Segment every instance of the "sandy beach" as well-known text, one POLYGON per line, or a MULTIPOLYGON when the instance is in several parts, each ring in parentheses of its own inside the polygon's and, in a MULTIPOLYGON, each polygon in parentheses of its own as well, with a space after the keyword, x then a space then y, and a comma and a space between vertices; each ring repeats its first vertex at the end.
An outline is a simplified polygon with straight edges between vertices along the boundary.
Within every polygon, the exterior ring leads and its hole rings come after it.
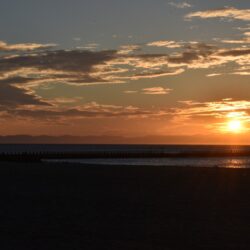
POLYGON ((123 249, 163 250, 180 249, 250 249, 250 233, 250 169, 189 168, 185 167, 151 167, 87 166, 74 164, 36 163, 1 163, 0 172, 0 192, 1 206, 0 211, 1 229, 1 241, 0 246, 2 250, 21 249, 53 250, 58 249, 123 249))

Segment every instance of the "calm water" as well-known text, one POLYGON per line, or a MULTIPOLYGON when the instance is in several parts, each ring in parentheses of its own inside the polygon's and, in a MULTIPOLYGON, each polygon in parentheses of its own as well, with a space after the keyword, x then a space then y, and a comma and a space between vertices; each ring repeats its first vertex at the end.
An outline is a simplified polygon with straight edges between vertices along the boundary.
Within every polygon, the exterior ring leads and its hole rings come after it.
POLYGON ((233 158, 225 157, 216 158, 216 157, 211 158, 207 158, 202 158, 134 158, 128 159, 130 158, 122 159, 118 158, 104 159, 106 158, 100 159, 77 159, 55 160, 49 160, 52 161, 61 162, 76 163, 100 165, 112 165, 133 166, 184 166, 189 167, 187 166, 198 167, 212 167, 235 168, 250 168, 250 157, 237 157, 233 158))
MULTIPOLYGON (((146 153, 147 152, 180 153, 186 152, 190 153, 199 152, 239 152, 250 153, 250 146, 214 146, 210 145, 206 146, 202 145, 203 146, 196 145, 192 146, 188 145, 183 146, 179 145, 178 146, 174 145, 30 145, 24 144, 26 145, 0 145, 0 152, 18 153, 27 152, 58 152, 62 153, 75 152, 140 152, 146 153)), ((197 158, 179 158, 151 158, 111 159, 77 159, 73 160, 71 159, 61 160, 61 161, 85 163, 87 164, 120 165, 141 165, 164 166, 185 166, 208 167, 246 168, 250 168, 250 157, 213 157, 205 158, 207 157, 197 158)))

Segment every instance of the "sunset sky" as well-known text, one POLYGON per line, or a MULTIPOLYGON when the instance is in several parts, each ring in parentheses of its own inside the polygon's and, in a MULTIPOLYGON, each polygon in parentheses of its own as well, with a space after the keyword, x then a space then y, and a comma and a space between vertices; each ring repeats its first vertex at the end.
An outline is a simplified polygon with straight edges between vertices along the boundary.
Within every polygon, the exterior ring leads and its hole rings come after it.
POLYGON ((250 2, 246 0, 219 0, 215 1, 193 0, 184 1, 170 0, 135 0, 131 1, 113 0, 0 0, 0 107, 1 135, 52 135, 145 137, 178 137, 175 143, 185 143, 185 138, 194 136, 196 143, 207 138, 207 143, 218 137, 223 143, 223 138, 243 139, 250 144, 250 2))

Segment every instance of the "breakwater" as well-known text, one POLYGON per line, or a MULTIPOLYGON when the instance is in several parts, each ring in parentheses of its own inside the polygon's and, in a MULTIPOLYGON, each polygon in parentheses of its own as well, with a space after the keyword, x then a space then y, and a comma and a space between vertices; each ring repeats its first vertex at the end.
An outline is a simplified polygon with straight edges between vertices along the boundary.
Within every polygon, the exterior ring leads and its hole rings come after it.
POLYGON ((246 151, 224 151, 226 152, 221 151, 215 152, 216 151, 208 152, 178 152, 174 153, 162 152, 154 152, 156 151, 148 152, 111 152, 113 151, 107 152, 108 151, 102 152, 98 151, 98 152, 42 152, 26 152, 28 153, 22 152, 23 153, 17 152, 18 153, 12 152, 4 153, 0 153, 0 161, 33 161, 38 162, 43 160, 56 159, 73 159, 104 158, 104 159, 109 158, 199 158, 220 157, 250 157, 250 152, 246 151))

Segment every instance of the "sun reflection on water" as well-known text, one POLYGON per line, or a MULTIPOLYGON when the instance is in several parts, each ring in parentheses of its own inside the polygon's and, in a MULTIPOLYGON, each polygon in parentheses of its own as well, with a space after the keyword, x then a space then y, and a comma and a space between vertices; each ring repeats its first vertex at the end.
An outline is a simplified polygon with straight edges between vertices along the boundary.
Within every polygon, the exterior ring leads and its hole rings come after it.
POLYGON ((225 167, 228 168, 247 168, 247 167, 249 164, 249 159, 247 158, 231 158, 229 159, 225 159, 225 161, 223 165, 225 164, 225 167))

